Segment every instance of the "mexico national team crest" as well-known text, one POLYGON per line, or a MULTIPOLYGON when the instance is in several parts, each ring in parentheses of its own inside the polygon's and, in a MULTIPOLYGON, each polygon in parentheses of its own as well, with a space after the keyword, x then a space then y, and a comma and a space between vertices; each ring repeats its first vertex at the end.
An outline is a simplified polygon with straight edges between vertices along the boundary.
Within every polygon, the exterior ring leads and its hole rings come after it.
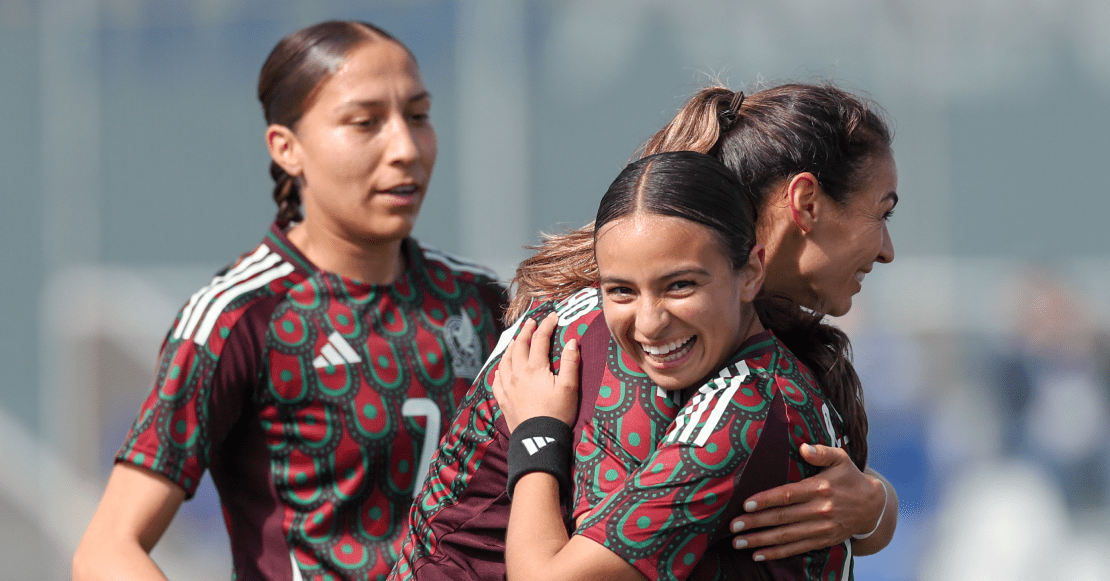
POLYGON ((443 336, 447 347, 452 357, 454 375, 472 381, 477 375, 483 364, 481 342, 470 319, 464 314, 449 317, 445 323, 443 330, 443 336))

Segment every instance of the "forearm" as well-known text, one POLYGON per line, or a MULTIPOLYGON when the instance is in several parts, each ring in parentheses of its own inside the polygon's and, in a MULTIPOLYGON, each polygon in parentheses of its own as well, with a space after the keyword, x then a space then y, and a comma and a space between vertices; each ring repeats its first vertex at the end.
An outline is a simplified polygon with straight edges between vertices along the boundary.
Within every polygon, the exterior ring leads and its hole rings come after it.
POLYGON ((869 468, 864 471, 868 475, 878 479, 886 489, 886 504, 883 510, 881 519, 873 533, 865 539, 853 539, 852 549, 854 554, 860 556, 875 554, 887 546, 893 538, 897 525, 899 506, 897 493, 892 485, 880 474, 869 468))
POLYGON ((506 551, 507 576, 509 580, 550 581, 588 581, 598 579, 610 581, 646 581, 645 577, 629 563, 602 545, 580 535, 569 538, 561 518, 558 481, 551 475, 539 471, 525 475, 516 483, 507 534, 506 551))
POLYGON ((150 558, 149 553, 168 526, 185 496, 185 491, 165 477, 145 469, 122 463, 114 467, 103 496, 75 552, 72 565, 73 581, 94 581, 165 580, 166 578, 150 558))
POLYGON ((73 560, 72 581, 166 581, 165 576, 141 546, 136 542, 129 542, 101 537, 97 538, 90 529, 79 545, 73 560))
POLYGON ((541 472, 533 472, 522 477, 515 486, 506 539, 506 562, 508 579, 559 579, 556 559, 559 553, 567 544, 569 539, 561 519, 559 500, 559 485, 554 476, 541 472))

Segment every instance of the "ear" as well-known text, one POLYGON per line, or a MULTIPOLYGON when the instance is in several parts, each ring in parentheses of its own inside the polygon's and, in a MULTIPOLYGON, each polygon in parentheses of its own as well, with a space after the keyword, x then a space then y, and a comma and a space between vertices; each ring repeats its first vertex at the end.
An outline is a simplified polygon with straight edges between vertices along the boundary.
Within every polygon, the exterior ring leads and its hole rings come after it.
POLYGON ((302 166, 299 153, 299 144, 293 131, 284 125, 276 124, 270 124, 267 129, 265 135, 267 147, 273 161, 283 168, 290 176, 297 177, 302 174, 302 166))
POLYGON ((765 276, 765 249, 763 245, 759 244, 755 244, 750 252, 748 260, 742 270, 741 277, 741 300, 745 303, 751 303, 759 293, 761 291, 765 276))
POLYGON ((816 178, 811 172, 802 172, 792 177, 787 186, 787 196, 795 226, 801 230, 803 234, 808 234, 813 228, 818 216, 819 194, 819 186, 816 178))

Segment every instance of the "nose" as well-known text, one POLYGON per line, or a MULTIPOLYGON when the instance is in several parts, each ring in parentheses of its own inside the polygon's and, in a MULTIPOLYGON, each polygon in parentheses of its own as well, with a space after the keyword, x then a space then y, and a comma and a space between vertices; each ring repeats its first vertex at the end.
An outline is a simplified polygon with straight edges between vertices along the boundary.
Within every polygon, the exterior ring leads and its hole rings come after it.
POLYGON ((658 300, 645 297, 637 304, 635 327, 639 335, 645 339, 650 340, 661 337, 669 322, 669 314, 662 303, 658 300))
POLYGON ((389 124, 388 142, 386 148, 386 156, 390 164, 408 165, 416 161, 420 157, 420 152, 410 126, 404 116, 399 115, 394 117, 389 124))
POLYGON ((882 230, 883 240, 878 256, 877 256, 876 261, 882 263, 889 263, 893 261, 895 256, 895 251, 892 239, 885 223, 882 230))

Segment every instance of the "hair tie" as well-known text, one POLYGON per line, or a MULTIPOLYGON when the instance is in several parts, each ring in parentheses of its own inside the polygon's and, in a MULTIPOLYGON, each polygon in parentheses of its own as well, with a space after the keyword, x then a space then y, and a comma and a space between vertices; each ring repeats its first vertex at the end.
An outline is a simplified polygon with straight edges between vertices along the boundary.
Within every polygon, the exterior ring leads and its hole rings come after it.
POLYGON ((732 127, 737 120, 740 108, 742 106, 745 96, 741 90, 734 93, 727 108, 723 110, 719 113, 719 121, 721 134, 727 133, 732 127))

